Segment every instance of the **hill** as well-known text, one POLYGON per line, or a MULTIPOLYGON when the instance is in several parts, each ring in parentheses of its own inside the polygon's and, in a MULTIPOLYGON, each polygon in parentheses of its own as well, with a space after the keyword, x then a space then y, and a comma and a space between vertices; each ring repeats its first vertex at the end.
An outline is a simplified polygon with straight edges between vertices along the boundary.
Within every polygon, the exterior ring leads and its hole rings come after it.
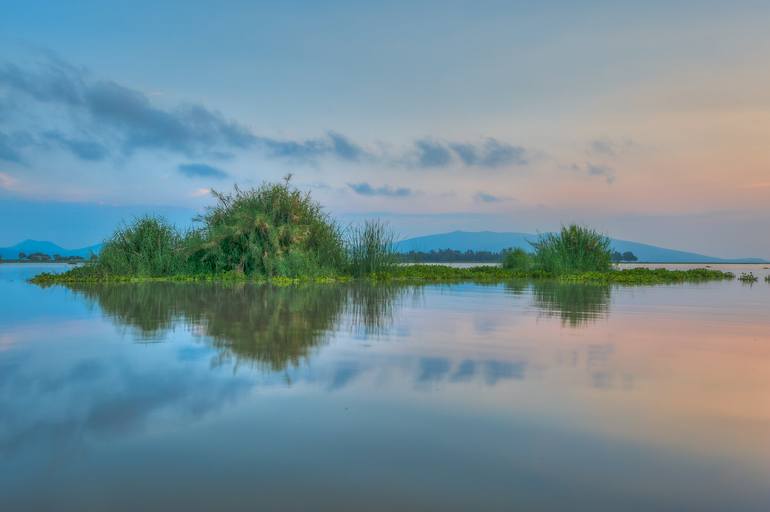
POLYGON ((75 249, 66 249, 61 247, 54 243, 47 241, 26 240, 9 247, 0 247, 0 254, 1 259, 17 259, 20 252, 24 252, 25 254, 40 253, 46 254, 50 256, 57 254, 64 257, 73 256, 79 256, 87 259, 93 253, 97 254, 101 248, 101 244, 75 249))
MULTIPOLYGON (((488 231, 476 232, 454 231, 454 232, 423 236, 403 240, 397 243, 396 248, 398 252, 408 252, 412 251, 427 252, 432 250, 449 249, 464 251, 470 250, 498 252, 507 248, 520 248, 531 251, 530 241, 535 241, 539 238, 537 234, 510 232, 494 232, 488 231)), ((762 258, 751 258, 729 259, 704 255, 696 253, 665 248, 626 240, 611 239, 613 249, 622 252, 629 251, 634 253, 641 262, 694 263, 766 263, 762 258)))

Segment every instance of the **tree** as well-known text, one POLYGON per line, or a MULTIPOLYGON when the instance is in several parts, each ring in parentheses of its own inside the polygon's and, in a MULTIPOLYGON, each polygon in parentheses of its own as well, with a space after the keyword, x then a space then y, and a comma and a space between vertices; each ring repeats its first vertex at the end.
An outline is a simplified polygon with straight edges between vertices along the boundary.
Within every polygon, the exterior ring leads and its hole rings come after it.
POLYGON ((18 259, 21 260, 25 259, 26 258, 26 254, 23 252, 19 252, 18 259))
POLYGON ((638 259, 636 255, 629 251, 627 251, 622 254, 622 260, 631 262, 632 261, 637 261, 638 259))

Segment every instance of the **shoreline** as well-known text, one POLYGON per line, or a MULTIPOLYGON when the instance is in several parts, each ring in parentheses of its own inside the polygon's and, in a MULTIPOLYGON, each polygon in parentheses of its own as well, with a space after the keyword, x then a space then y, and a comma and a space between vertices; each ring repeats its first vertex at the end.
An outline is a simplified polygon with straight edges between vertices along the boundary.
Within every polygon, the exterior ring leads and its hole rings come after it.
POLYGON ((650 269, 646 268, 616 269, 605 272, 585 272, 556 275, 540 271, 531 272, 511 270, 496 266, 454 267, 437 264, 399 266, 385 272, 359 277, 340 275, 299 276, 295 277, 266 277, 232 273, 220 274, 149 276, 131 276, 111 275, 72 271, 57 274, 44 272, 31 278, 29 282, 40 285, 160 282, 200 282, 243 283, 286 285, 309 283, 325 284, 364 281, 386 283, 390 282, 424 284, 456 282, 473 282, 500 283, 515 280, 546 280, 576 284, 601 284, 646 285, 731 280, 736 278, 735 273, 703 268, 684 270, 650 269))

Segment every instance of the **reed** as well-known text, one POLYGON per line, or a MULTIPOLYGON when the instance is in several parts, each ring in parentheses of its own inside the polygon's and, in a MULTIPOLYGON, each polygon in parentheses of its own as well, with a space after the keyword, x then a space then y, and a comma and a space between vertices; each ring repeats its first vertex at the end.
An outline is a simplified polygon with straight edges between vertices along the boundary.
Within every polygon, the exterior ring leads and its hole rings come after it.
POLYGON ((184 270, 185 263, 181 248, 181 238, 175 228, 164 219, 152 216, 144 216, 136 219, 130 224, 119 227, 104 245, 98 257, 93 270, 98 274, 145 276, 150 277, 172 275, 184 270))
POLYGON ((538 241, 531 243, 535 250, 534 261, 536 267, 544 271, 558 275, 580 272, 606 272, 610 270, 612 264, 610 244, 609 238, 590 228, 573 224, 569 226, 562 227, 559 233, 551 233, 541 236, 538 241))
POLYGON ((347 264, 347 270, 350 275, 357 277, 388 272, 397 264, 397 257, 394 250, 394 242, 395 236, 386 224, 378 220, 367 220, 360 226, 350 227, 346 242, 347 264))

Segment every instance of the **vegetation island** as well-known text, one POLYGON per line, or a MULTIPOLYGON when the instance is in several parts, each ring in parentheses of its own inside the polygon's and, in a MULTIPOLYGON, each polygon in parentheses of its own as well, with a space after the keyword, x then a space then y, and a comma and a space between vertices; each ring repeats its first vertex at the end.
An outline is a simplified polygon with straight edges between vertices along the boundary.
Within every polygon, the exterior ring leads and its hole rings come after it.
POLYGON ((521 249, 504 250, 500 255, 501 265, 459 268, 435 264, 406 265, 394 249, 394 234, 379 220, 368 221, 359 226, 344 228, 333 220, 311 196, 293 187, 288 179, 278 183, 270 183, 248 190, 235 189, 232 194, 214 193, 217 203, 196 219, 196 227, 182 233, 163 218, 145 216, 117 229, 96 258, 61 274, 42 273, 31 280, 39 284, 149 281, 247 281, 286 284, 309 281, 330 282, 364 279, 383 281, 428 282, 472 281, 491 282, 515 279, 554 279, 566 282, 597 283, 648 284, 727 279, 735 278, 732 273, 709 269, 677 270, 637 268, 617 270, 612 263, 634 256, 613 254, 609 238, 587 227, 572 225, 563 227, 560 232, 542 235, 529 252, 521 249))

